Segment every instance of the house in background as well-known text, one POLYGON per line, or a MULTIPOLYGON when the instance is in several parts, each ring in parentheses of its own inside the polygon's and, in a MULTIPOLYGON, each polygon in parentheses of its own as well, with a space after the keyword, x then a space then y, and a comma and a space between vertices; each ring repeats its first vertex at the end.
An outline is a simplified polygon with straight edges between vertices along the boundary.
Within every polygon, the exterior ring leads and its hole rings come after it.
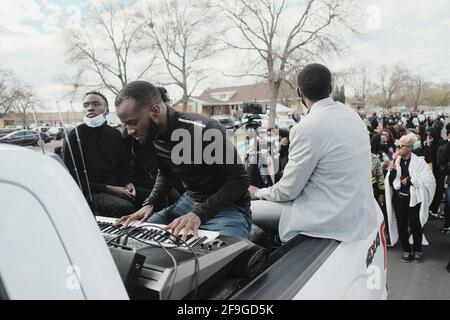
MULTIPOLYGON (((32 112, 28 112, 26 115, 26 123, 24 123, 24 115, 14 112, 10 112, 3 115, 0 119, 0 128, 11 127, 21 127, 30 126, 36 123, 32 112)), ((37 124, 44 126, 54 126, 58 127, 61 126, 60 116, 58 112, 37 112, 35 113, 37 124)), ((73 116, 71 112, 62 112, 61 115, 65 124, 74 124, 74 116, 75 118, 75 122, 78 123, 82 121, 84 116, 84 112, 75 112, 73 116)))
MULTIPOLYGON (((193 112, 202 114, 207 116, 224 115, 231 115, 238 119, 242 117, 243 103, 259 103, 265 106, 269 106, 271 98, 271 90, 268 82, 255 84, 229 87, 215 88, 213 89, 209 88, 204 91, 198 96, 190 98, 188 103, 187 112, 193 112)), ((278 102, 288 107, 293 108, 300 106, 297 96, 295 88, 292 88, 288 83, 283 83, 281 87, 278 102)), ((181 101, 177 101, 174 105, 175 109, 179 111, 183 111, 183 105, 181 101)))

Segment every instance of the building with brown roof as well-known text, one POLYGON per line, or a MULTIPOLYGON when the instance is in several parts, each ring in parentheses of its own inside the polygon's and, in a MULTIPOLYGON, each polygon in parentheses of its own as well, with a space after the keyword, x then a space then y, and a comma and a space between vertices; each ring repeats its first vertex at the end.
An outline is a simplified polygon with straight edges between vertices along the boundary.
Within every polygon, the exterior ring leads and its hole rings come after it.
MULTIPOLYGON (((22 127, 29 126, 35 123, 35 121, 33 113, 27 113, 26 118, 26 124, 24 124, 24 120, 23 115, 15 112, 10 112, 0 117, 0 128, 11 127, 22 127)), ((53 126, 57 127, 61 126, 60 116, 58 112, 36 112, 36 120, 39 125, 48 126, 53 126)), ((73 124, 74 122, 73 117, 71 112, 63 112, 61 113, 64 123, 69 124, 73 124)), ((75 122, 81 122, 84 116, 83 112, 74 112, 75 122)))
MULTIPOLYGON (((219 115, 231 115, 237 118, 242 114, 243 103, 255 102, 267 106, 269 105, 271 98, 271 91, 269 83, 258 83, 256 84, 217 88, 213 89, 209 88, 204 91, 198 97, 191 97, 188 103, 187 112, 194 112, 203 114, 208 116, 219 115)), ((288 107, 294 107, 299 106, 296 90, 284 82, 280 89, 279 102, 288 107)), ((182 102, 179 101, 173 105, 178 110, 182 111, 182 102)))

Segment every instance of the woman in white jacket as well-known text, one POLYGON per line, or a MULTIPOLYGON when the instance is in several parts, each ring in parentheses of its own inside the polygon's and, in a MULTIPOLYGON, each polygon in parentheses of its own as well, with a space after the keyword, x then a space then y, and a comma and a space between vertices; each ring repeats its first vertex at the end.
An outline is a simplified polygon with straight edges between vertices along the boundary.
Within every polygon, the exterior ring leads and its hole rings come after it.
POLYGON ((412 153, 412 147, 417 140, 415 134, 411 133, 400 138, 397 143, 397 149, 398 157, 395 161, 390 163, 389 171, 386 178, 386 197, 388 200, 392 199, 392 207, 390 201, 387 201, 387 206, 390 234, 392 243, 395 243, 399 236, 403 251, 402 262, 422 262, 422 243, 426 241, 423 236, 423 227, 428 218, 428 209, 433 197, 436 185, 434 177, 432 172, 424 160, 412 153), (409 241, 408 226, 410 227, 413 240, 413 244, 412 249, 409 241), (395 233, 396 229, 394 226, 396 222, 398 226, 398 235, 395 233), (395 216, 391 213, 395 210, 395 216))

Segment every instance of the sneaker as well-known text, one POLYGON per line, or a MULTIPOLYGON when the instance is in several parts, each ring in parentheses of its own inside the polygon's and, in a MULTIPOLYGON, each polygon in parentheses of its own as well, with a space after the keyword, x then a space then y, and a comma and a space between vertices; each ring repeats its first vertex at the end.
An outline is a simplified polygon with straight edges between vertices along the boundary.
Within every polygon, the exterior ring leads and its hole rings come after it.
POLYGON ((413 257, 411 253, 409 252, 403 252, 403 254, 401 260, 402 262, 406 263, 410 263, 413 259, 413 257))
POLYGON ((439 218, 439 214, 437 213, 435 213, 431 211, 429 213, 429 218, 430 220, 434 220, 439 218))
POLYGON ((420 252, 415 252, 414 255, 414 262, 419 263, 423 262, 423 260, 422 253, 420 252))
POLYGON ((440 231, 441 233, 446 234, 450 234, 450 227, 443 227, 440 231))

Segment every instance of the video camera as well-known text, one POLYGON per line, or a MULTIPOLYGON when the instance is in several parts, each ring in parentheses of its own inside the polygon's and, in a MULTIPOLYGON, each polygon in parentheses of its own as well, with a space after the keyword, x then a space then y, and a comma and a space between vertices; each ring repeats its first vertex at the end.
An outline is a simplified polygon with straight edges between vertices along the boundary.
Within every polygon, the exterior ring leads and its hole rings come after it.
POLYGON ((244 103, 243 106, 243 113, 246 114, 251 114, 255 115, 266 114, 266 107, 259 103, 244 103))
POLYGON ((244 103, 243 106, 243 113, 246 114, 245 119, 248 121, 244 123, 247 130, 250 129, 258 129, 261 125, 261 115, 266 113, 266 107, 259 103, 244 103))

